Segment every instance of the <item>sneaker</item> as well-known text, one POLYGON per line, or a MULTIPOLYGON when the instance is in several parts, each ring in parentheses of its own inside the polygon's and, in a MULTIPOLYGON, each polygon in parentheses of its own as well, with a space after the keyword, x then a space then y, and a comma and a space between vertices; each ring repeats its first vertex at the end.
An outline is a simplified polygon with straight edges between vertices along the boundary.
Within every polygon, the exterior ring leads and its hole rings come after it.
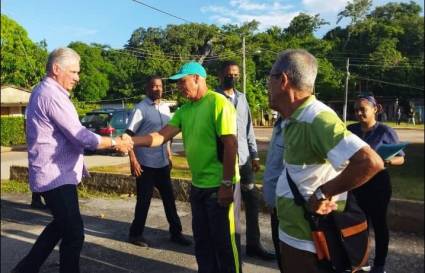
POLYGON ((149 247, 149 243, 150 244, 143 236, 129 236, 129 238, 128 242, 135 245, 142 247, 149 247))
POLYGON ((173 242, 179 245, 184 246, 189 246, 193 243, 188 239, 186 238, 180 233, 181 234, 173 235, 170 238, 170 240, 173 242))
POLYGON ((370 272, 371 273, 386 273, 385 268, 384 266, 373 266, 370 272))
POLYGON ((371 270, 371 266, 370 265, 366 265, 362 267, 359 269, 363 272, 369 272, 371 270))

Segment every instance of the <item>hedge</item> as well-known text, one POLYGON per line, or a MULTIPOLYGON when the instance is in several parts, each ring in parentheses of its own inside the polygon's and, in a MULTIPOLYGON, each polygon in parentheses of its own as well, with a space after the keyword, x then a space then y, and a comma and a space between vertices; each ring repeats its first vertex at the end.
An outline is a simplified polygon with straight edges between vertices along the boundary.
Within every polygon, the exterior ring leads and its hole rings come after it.
POLYGON ((24 128, 24 118, 22 117, 1 117, 0 119, 1 135, 1 145, 4 146, 9 146, 14 145, 25 144, 26 142, 24 128))

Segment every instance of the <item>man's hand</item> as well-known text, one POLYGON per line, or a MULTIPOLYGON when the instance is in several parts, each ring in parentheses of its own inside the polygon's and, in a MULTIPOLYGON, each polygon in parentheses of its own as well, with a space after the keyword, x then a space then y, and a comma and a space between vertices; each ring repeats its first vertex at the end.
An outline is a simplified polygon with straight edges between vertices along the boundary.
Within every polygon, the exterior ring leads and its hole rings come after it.
POLYGON ((131 150, 133 149, 133 144, 134 144, 131 137, 127 134, 123 134, 115 139, 116 143, 115 147, 114 147, 116 151, 118 151, 122 153, 127 153, 131 150))
POLYGON ((230 205, 233 201, 233 187, 228 187, 224 185, 221 185, 218 191, 218 202, 221 206, 226 207, 230 205))
POLYGON ((260 169, 260 162, 258 158, 254 159, 252 161, 252 168, 254 172, 258 172, 260 169))
POLYGON ((324 215, 331 213, 332 211, 337 209, 337 205, 336 202, 331 199, 319 200, 317 200, 314 194, 313 194, 308 201, 307 205, 309 210, 317 214, 324 215))
POLYGON ((130 162, 131 173, 132 175, 137 177, 141 175, 143 171, 141 167, 141 166, 137 160, 138 159, 134 160, 131 159, 130 162))

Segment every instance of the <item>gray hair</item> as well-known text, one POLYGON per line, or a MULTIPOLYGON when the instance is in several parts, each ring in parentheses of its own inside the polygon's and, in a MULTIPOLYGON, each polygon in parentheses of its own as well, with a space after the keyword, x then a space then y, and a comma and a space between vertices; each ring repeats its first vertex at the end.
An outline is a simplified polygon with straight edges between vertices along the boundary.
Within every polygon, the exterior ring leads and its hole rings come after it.
POLYGON ((280 54, 272 69, 273 73, 285 73, 288 77, 293 85, 299 90, 313 92, 315 81, 317 74, 318 68, 318 64, 316 58, 311 54, 307 51, 302 49, 290 49, 282 52, 280 54))
POLYGON ((77 52, 70 48, 64 48, 58 48, 54 50, 49 54, 48 61, 46 65, 46 69, 47 73, 48 73, 52 72, 53 66, 53 64, 58 63, 61 67, 65 67, 70 64, 75 62, 79 62, 80 61, 80 57, 77 52))

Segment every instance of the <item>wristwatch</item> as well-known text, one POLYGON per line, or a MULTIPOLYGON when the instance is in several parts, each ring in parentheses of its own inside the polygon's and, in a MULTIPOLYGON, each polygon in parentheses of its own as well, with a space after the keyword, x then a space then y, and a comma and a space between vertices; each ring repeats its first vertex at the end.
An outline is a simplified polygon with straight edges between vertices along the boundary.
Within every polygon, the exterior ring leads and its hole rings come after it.
POLYGON ((112 136, 111 139, 111 146, 113 149, 116 145, 116 142, 114 138, 112 136))
POLYGON ((222 180, 221 184, 225 186, 226 187, 231 187, 233 184, 234 183, 230 180, 222 180))
POLYGON ((321 187, 318 187, 313 193, 313 194, 317 200, 321 201, 324 200, 328 199, 324 193, 322 192, 321 187))

